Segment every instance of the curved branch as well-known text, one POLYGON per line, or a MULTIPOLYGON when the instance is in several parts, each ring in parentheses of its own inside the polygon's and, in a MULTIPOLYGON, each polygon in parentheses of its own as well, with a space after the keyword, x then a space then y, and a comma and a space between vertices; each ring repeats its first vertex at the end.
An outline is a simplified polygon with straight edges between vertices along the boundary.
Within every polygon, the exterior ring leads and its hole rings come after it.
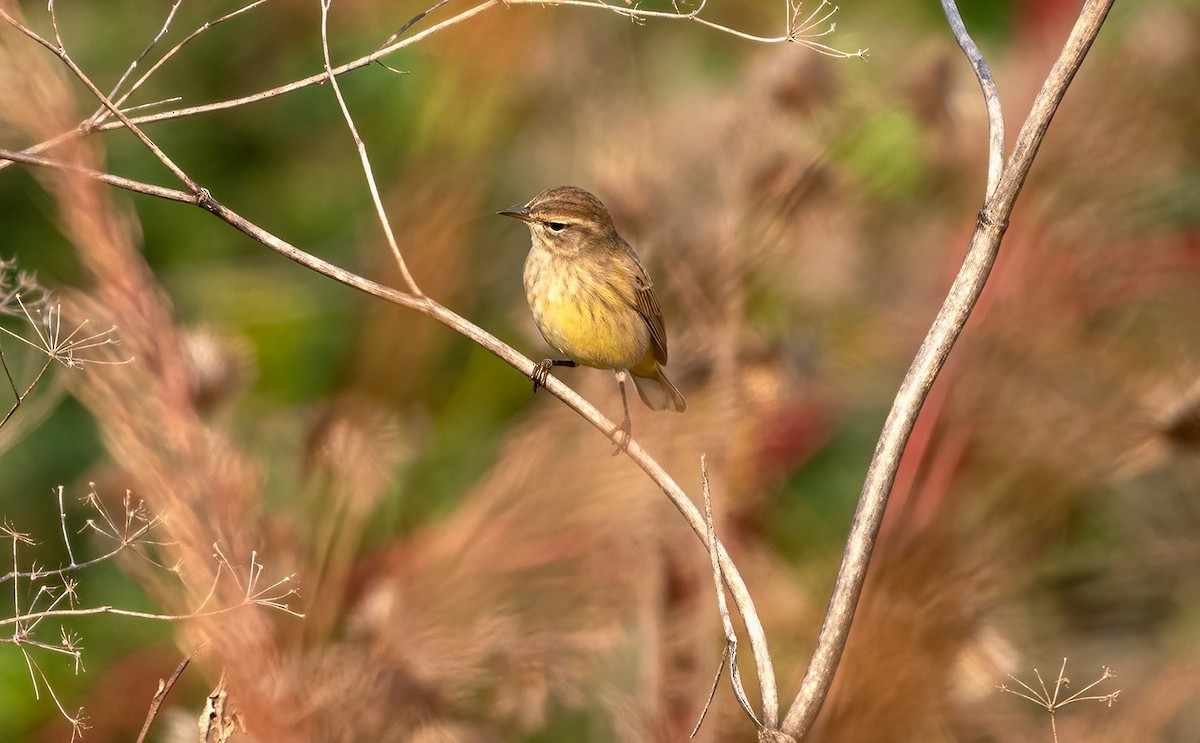
POLYGON ((825 620, 799 693, 784 719, 782 731, 799 739, 808 734, 827 694, 843 652, 889 494, 903 452, 925 398, 978 299, 996 257, 1011 211, 1054 113, 1104 21, 1114 0, 1088 0, 1034 103, 993 192, 986 197, 963 264, 897 393, 870 463, 825 620))

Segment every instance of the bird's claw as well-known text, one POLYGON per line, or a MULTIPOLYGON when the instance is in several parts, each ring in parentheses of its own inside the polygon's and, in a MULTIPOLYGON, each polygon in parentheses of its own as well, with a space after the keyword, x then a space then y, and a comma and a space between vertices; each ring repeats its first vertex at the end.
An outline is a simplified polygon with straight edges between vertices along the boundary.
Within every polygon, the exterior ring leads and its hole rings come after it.
POLYGON ((611 456, 616 456, 627 451, 628 445, 632 439, 631 432, 631 422, 627 417, 620 426, 614 428, 610 434, 615 446, 611 456))
POLYGON ((544 359, 536 365, 532 374, 533 388, 533 392, 536 393, 540 387, 545 387, 550 370, 554 366, 553 359, 544 359))

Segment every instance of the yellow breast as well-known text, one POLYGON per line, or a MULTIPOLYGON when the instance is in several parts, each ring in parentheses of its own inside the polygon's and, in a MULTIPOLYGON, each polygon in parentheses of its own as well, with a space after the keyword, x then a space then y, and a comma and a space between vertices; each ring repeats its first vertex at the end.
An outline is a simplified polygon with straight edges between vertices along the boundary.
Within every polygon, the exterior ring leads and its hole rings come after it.
POLYGON ((633 306, 633 279, 625 268, 615 261, 585 258, 581 260, 556 255, 544 250, 533 249, 527 258, 524 274, 526 293, 537 326, 548 343, 572 360, 587 366, 609 369, 627 369, 636 365, 646 356, 650 345, 650 333, 645 321, 633 306))

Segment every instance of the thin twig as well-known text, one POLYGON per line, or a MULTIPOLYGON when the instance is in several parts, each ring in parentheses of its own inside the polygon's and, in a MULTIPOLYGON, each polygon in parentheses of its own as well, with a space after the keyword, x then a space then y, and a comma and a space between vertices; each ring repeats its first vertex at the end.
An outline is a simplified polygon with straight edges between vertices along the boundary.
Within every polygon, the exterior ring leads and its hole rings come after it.
MULTIPOLYGON (((54 358, 48 358, 46 362, 37 373, 33 379, 23 392, 19 391, 13 382, 7 365, 7 361, 3 358, 3 353, 0 349, 0 361, 3 361, 4 369, 9 381, 13 386, 13 390, 16 398, 14 403, 0 421, 0 427, 4 427, 17 411, 34 388, 53 364, 54 358)), ((1 331, 10 332, 4 328, 0 328, 1 331)), ((19 340, 25 340, 17 336, 19 340)))
POLYGON ((1111 8, 1113 0, 1088 0, 1033 105, 995 189, 985 199, 964 262, 899 389, 880 436, 867 473, 823 626, 800 690, 787 713, 781 730, 801 740, 811 728, 825 699, 842 656, 893 481, 922 404, 981 293, 994 262, 1014 204, 1053 115, 1111 8))
POLYGON ((943 9, 956 40, 973 67, 984 97, 989 123, 988 172, 985 197, 990 198, 994 193, 998 185, 1004 163, 1004 149, 1005 139, 1003 114, 997 87, 990 70, 980 50, 968 33, 954 0, 941 0, 943 9))
POLYGON ((20 406, 23 400, 23 396, 16 383, 8 366, 7 360, 4 354, 2 345, 0 345, 0 364, 3 368, 8 384, 12 391, 14 396, 14 403, 0 422, 0 427, 4 426, 20 406))
MULTIPOLYGON (((121 100, 116 100, 116 96, 125 82, 141 62, 146 57, 168 32, 171 24, 183 0, 174 0, 162 25, 158 32, 140 54, 133 59, 109 92, 108 97, 115 100, 119 107, 121 100)), ((88 120, 93 122, 104 113, 105 109, 101 106, 88 120)))
MULTIPOLYGON (((252 605, 262 605, 277 609, 296 617, 303 617, 302 613, 297 612, 280 603, 282 599, 297 595, 294 588, 274 593, 272 589, 281 589, 294 576, 288 576, 239 604, 190 614, 163 614, 125 609, 109 605, 37 611, 26 611, 13 617, 0 618, 0 626, 19 626, 25 622, 38 621, 46 618, 103 615, 112 615, 162 621, 183 621, 221 615, 252 605)), ((0 642, 8 642, 0 637, 0 642)))
POLYGON ((707 698, 695 725, 689 735, 689 739, 693 739, 698 733, 715 698, 715 695, 726 664, 730 655, 728 645, 726 645, 722 652, 718 668, 714 676, 707 698))
POLYGON ((701 454, 701 468, 705 523, 708 540, 713 580, 726 643, 710 694, 696 724, 689 737, 695 737, 707 713, 712 701, 723 669, 728 660, 731 682, 737 701, 758 729, 762 727, 752 708, 743 687, 737 663, 737 638, 728 608, 717 549, 712 545, 719 545, 716 535, 712 512, 711 491, 706 455, 701 454))
POLYGON ((78 572, 91 566, 110 560, 124 550, 132 548, 141 542, 141 538, 160 522, 155 520, 146 522, 138 529, 126 537, 119 537, 99 529, 96 530, 118 541, 117 546, 105 553, 94 558, 80 562, 74 562, 70 565, 55 569, 43 569, 27 571, 12 571, 0 576, 0 583, 16 579, 41 579, 65 576, 73 572, 78 572))
POLYGON ((333 75, 328 40, 328 14, 331 0, 320 0, 321 12, 321 38, 324 69, 329 76, 332 88, 345 121, 355 144, 377 217, 404 281, 410 292, 418 297, 423 295, 409 270, 398 245, 388 217, 382 203, 365 144, 360 135, 344 97, 336 75, 333 75))
POLYGON ((190 662, 195 653, 193 651, 184 657, 171 676, 164 681, 160 680, 158 688, 152 700, 144 724, 135 743, 144 743, 147 734, 163 702, 190 662))
POLYGON ((57 491, 60 520, 62 533, 69 560, 69 568, 73 568, 77 567, 68 533, 63 495, 65 486, 59 485, 57 491))
POLYGON ((450 2, 450 0, 439 0, 435 4, 417 14, 403 25, 386 40, 380 45, 380 49, 384 48, 398 39, 411 27, 422 20, 430 14, 434 12, 450 2))
POLYGON ((1068 659, 1064 657, 1051 693, 1038 668, 1033 669, 1040 688, 1040 692, 1015 676, 1008 674, 1009 678, 1027 691, 1016 690, 1004 684, 998 686, 1000 691, 1029 701, 1045 709, 1049 716, 1053 742, 1058 742, 1056 713, 1061 709, 1075 702, 1088 701, 1096 701, 1104 703, 1111 707, 1119 697, 1120 689, 1109 694, 1084 696, 1091 690, 1105 681, 1115 677, 1115 673, 1107 666, 1102 667, 1100 677, 1079 691, 1065 699, 1059 699, 1063 689, 1069 688, 1070 682, 1065 673, 1068 659))
POLYGON ((74 716, 68 713, 53 688, 41 667, 32 659, 22 647, 21 651, 24 657, 31 676, 34 680, 35 697, 40 699, 38 688, 37 677, 41 677, 41 684, 46 690, 55 706, 72 727, 72 741, 82 736, 83 731, 89 728, 82 709, 77 710, 74 716))
MULTIPOLYGON (((839 58, 865 58, 870 51, 866 49, 859 49, 854 52, 843 52, 827 45, 812 41, 799 29, 793 28, 790 22, 785 34, 781 36, 761 36, 745 32, 699 17, 696 11, 686 13, 662 11, 647 11, 636 6, 628 7, 613 5, 597 0, 505 0, 508 5, 568 6, 592 8, 612 12, 639 22, 651 18, 669 20, 691 21, 715 30, 749 41, 766 44, 796 43, 828 56, 839 58)), ((837 6, 832 6, 835 13, 837 6)), ((817 37, 825 34, 818 33, 817 37)))
POLYGON ((0 583, 15 579, 40 579, 64 576, 73 572, 77 572, 97 564, 110 560, 122 551, 134 546, 133 542, 119 544, 111 550, 94 558, 60 568, 15 572, 10 572, 0 575, 0 583))
MULTIPOLYGON (((203 33, 220 24, 238 16, 268 1, 269 0, 255 0, 216 19, 203 23, 185 37, 161 57, 136 81, 129 88, 120 98, 113 101, 119 107, 143 85, 147 82, 149 78, 169 60, 188 44, 203 33)), ((92 127, 104 121, 108 116, 108 110, 101 107, 89 121, 92 127)), ((141 107, 132 107, 124 109, 127 113, 141 107)), ((114 94, 116 89, 119 85, 114 88, 114 94)))

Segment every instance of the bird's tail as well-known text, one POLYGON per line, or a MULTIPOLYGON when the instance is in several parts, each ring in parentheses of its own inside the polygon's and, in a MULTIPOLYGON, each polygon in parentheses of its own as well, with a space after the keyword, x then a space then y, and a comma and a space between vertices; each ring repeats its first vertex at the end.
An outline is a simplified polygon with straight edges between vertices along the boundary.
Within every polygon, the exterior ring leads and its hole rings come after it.
POLYGON ((638 394, 642 401, 650 408, 654 410, 669 410, 681 413, 686 410, 686 403, 683 397, 676 387, 670 382, 656 364, 652 372, 647 374, 631 371, 631 377, 638 394))

